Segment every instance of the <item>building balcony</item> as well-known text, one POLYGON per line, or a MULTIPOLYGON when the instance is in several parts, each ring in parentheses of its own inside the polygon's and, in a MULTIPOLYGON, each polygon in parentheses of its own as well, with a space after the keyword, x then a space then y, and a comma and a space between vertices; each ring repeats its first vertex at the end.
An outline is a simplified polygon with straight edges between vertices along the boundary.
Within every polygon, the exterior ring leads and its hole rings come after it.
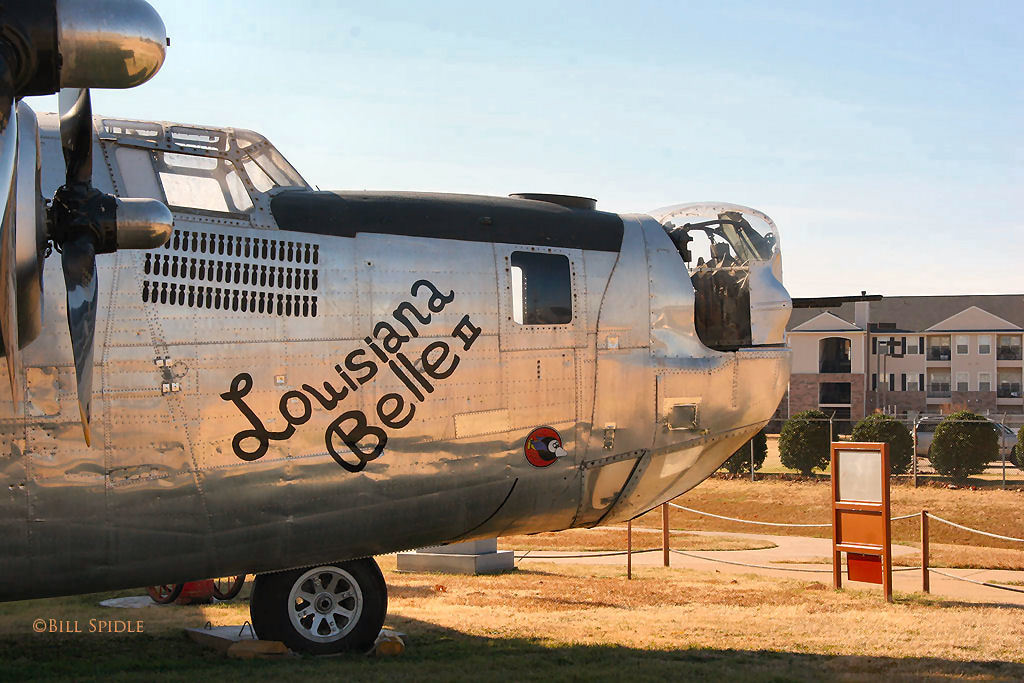
POLYGON ((1017 361, 1022 360, 1022 348, 1018 346, 1000 346, 997 350, 996 359, 999 360, 1017 361))
POLYGON ((927 349, 927 361, 950 361, 951 357, 950 347, 932 347, 927 349))
POLYGON ((948 385, 946 385, 946 388, 930 388, 927 392, 927 398, 951 398, 951 393, 950 389, 948 385))
POLYGON ((1006 384, 998 386, 997 390, 997 398, 1010 399, 1018 399, 1022 397, 1021 386, 1020 384, 1006 384))
POLYGON ((848 360, 823 360, 820 364, 819 372, 822 374, 848 374, 852 372, 851 362, 848 360))

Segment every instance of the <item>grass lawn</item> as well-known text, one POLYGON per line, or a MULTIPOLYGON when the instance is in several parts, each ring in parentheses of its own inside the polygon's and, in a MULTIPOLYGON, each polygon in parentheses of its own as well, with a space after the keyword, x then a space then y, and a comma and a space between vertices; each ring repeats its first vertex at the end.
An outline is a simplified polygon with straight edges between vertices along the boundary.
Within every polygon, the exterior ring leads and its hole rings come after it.
POLYGON ((322 678, 356 680, 664 680, 670 678, 757 681, 928 677, 1006 680, 1024 678, 1024 624, 1020 610, 898 595, 894 606, 880 602, 876 595, 860 591, 836 592, 815 583, 664 568, 637 568, 634 581, 626 581, 621 567, 536 565, 507 574, 479 577, 394 572, 394 557, 380 558, 390 587, 388 625, 408 634, 408 651, 400 657, 376 660, 360 656, 243 661, 225 659, 184 639, 183 626, 242 623, 248 616, 244 601, 224 605, 113 610, 95 606, 101 595, 0 604, 0 679, 149 680, 158 675, 171 680, 269 680, 322 678), (92 634, 39 635, 31 631, 31 619, 50 616, 87 622, 89 618, 143 619, 145 634, 117 637, 92 634))
MULTIPOLYGON (((744 519, 792 523, 830 523, 830 489, 829 479, 790 481, 776 479, 750 480, 711 478, 674 501, 695 509, 744 519)), ((926 509, 934 514, 964 525, 1007 536, 1024 538, 1024 492, 988 488, 975 490, 928 487, 915 488, 905 484, 894 484, 891 489, 892 515, 898 516, 926 509)), ((671 508, 670 527, 680 529, 832 537, 830 528, 752 526, 719 520, 671 508)), ((960 530, 932 521, 930 525, 930 539, 933 544, 964 545, 1024 550, 1024 544, 998 540, 960 530)), ((919 520, 913 518, 892 523, 892 542, 915 545, 920 537, 919 520)), ((661 527, 661 511, 655 510, 640 518, 635 524, 661 527)))
MULTIPOLYGON (((625 550, 626 532, 624 527, 618 528, 599 527, 592 529, 574 529, 558 532, 503 537, 499 538, 499 548, 515 550, 602 551, 625 550)), ((722 536, 710 536, 691 534, 683 532, 673 532, 670 539, 670 547, 679 550, 701 551, 724 550, 752 550, 776 547, 770 542, 722 536)), ((634 550, 655 549, 663 547, 661 531, 634 527, 632 542, 634 550)))

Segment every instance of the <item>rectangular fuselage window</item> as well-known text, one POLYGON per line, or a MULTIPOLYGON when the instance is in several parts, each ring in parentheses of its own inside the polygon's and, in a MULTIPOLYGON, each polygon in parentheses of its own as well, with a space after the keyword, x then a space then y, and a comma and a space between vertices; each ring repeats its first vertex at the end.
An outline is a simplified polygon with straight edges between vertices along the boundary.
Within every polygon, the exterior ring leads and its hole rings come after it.
POLYGON ((532 325, 568 324, 572 319, 571 271, 568 258, 564 255, 529 252, 512 252, 511 257, 511 280, 513 303, 512 309, 514 321, 519 324, 532 325))

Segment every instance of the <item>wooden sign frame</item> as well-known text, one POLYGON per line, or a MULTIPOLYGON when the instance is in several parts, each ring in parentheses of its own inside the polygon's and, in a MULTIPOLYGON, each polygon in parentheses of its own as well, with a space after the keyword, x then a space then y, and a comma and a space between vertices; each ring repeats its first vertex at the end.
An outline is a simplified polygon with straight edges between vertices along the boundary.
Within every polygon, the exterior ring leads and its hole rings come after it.
POLYGON ((892 573, 889 446, 885 443, 832 442, 831 448, 833 579, 835 588, 842 588, 842 552, 846 553, 850 580, 867 580, 874 583, 872 563, 880 562, 881 574, 880 581, 886 601, 892 602, 892 573), (845 475, 848 482, 844 488, 842 457, 847 452, 869 456, 850 464, 851 470, 845 475), (878 473, 874 472, 875 466, 870 457, 873 453, 879 458, 878 473), (881 477, 876 493, 871 479, 876 474, 881 477))

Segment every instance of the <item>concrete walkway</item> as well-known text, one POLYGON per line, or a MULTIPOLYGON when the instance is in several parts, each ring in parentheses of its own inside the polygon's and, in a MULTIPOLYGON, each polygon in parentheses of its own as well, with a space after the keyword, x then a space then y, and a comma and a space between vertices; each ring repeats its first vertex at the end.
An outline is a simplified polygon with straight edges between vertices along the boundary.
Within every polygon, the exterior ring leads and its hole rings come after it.
MULTIPOLYGON (((687 555, 670 552, 670 566, 705 571, 714 571, 726 574, 755 574, 832 584, 832 565, 813 563, 831 556, 831 540, 824 538, 739 533, 672 530, 671 534, 696 534, 774 543, 775 547, 757 550, 685 551, 687 555), (726 563, 762 565, 765 569, 726 563)), ((931 594, 967 603, 994 604, 1024 608, 1024 594, 960 581, 931 572, 931 594)), ((544 562, 619 565, 625 568, 626 555, 609 556, 600 552, 536 551, 516 551, 517 565, 523 562, 544 562), (562 559, 553 556, 575 556, 562 559)), ((1024 582, 1024 571, 938 568, 942 572, 974 580, 998 583, 1024 582)), ((920 569, 908 570, 894 566, 893 586, 895 591, 920 594, 922 587, 922 573, 920 569)), ((663 566, 661 550, 653 552, 634 553, 632 559, 634 567, 663 566)), ((916 564, 920 551, 913 547, 893 544, 893 556, 916 564)), ((847 581, 844 570, 844 588, 881 592, 881 586, 847 581)), ((660 529, 633 527, 634 534, 662 533, 660 529)), ((1024 590, 1024 584, 1013 587, 1024 590)))

